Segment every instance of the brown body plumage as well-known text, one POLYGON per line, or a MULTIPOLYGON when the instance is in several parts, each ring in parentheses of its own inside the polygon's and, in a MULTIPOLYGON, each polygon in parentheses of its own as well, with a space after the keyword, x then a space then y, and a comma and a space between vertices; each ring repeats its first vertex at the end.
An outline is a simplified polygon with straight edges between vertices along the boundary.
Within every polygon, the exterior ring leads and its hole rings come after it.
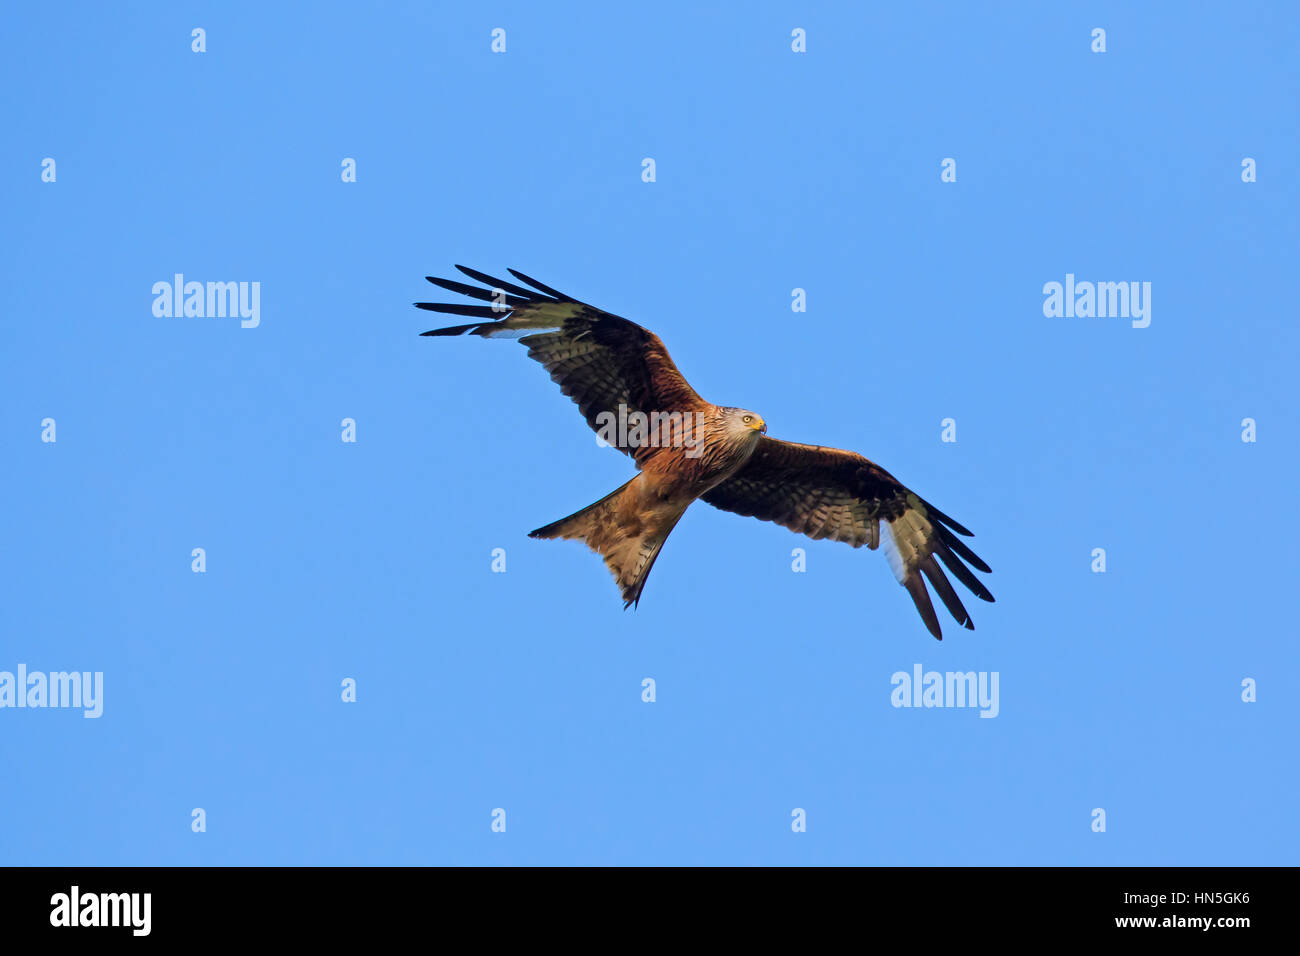
POLYGON ((884 541, 892 570, 913 600, 930 633, 941 639, 941 629, 924 582, 928 580, 957 622, 972 630, 974 625, 940 564, 981 599, 992 602, 993 596, 962 561, 985 573, 991 569, 956 536, 971 533, 902 485, 886 471, 857 453, 767 438, 765 421, 755 412, 705 402, 686 382, 657 336, 635 323, 592 307, 512 270, 512 274, 530 289, 458 265, 462 272, 489 288, 428 276, 432 283, 491 305, 415 303, 424 310, 474 317, 480 321, 422 333, 429 336, 470 334, 486 337, 517 337, 579 408, 591 427, 634 460, 639 473, 610 495, 572 515, 532 532, 531 537, 580 539, 603 556, 623 595, 625 606, 636 604, 664 542, 691 503, 699 498, 720 509, 771 521, 816 539, 826 538, 875 549, 884 541), (611 423, 639 417, 652 423, 649 428, 610 429, 611 423))
POLYGON ((603 556, 622 593, 626 605, 638 603, 643 586, 665 540, 690 504, 741 469, 755 449, 764 426, 751 427, 743 422, 744 411, 700 403, 698 445, 682 442, 652 447, 639 459, 640 471, 634 478, 602 500, 568 517, 530 533, 533 538, 569 538, 581 540, 603 556), (740 426, 732 428, 730 419, 741 418, 740 426))

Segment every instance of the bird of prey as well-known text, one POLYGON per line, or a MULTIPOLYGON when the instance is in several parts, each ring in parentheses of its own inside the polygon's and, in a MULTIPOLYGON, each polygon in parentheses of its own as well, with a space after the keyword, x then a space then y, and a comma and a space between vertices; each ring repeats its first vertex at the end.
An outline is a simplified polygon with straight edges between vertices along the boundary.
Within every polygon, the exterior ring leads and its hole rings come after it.
POLYGON ((814 539, 830 539, 875 550, 883 543, 892 572, 911 597, 930 634, 941 640, 942 630, 924 580, 932 586, 956 622, 973 631, 973 621, 940 564, 978 597, 991 603, 995 598, 966 564, 988 574, 991 569, 959 537, 972 533, 916 494, 871 460, 849 451, 770 438, 763 417, 750 410, 713 404, 698 396, 679 371, 659 337, 644 327, 568 296, 512 269, 512 283, 459 265, 456 269, 487 287, 427 276, 432 284, 486 304, 414 302, 423 310, 469 317, 472 323, 423 332, 425 336, 517 337, 605 441, 632 457, 638 473, 618 489, 578 512, 531 532, 530 537, 577 539, 602 556, 621 590, 625 608, 639 602, 647 577, 670 532, 696 498, 725 511, 773 522, 814 539))

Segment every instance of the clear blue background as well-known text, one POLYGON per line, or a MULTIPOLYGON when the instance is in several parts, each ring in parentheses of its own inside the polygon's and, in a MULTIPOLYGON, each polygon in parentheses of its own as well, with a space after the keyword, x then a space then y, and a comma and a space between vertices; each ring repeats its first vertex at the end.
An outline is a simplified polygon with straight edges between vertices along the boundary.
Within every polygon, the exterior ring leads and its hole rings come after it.
POLYGON ((31 5, 7 10, 0 60, 4 104, 1 394, 0 669, 104 671, 106 712, 0 710, 0 862, 27 864, 927 864, 1296 864, 1296 401, 1298 12, 1281 4, 771 4, 760 7, 492 5, 31 5), (775 436, 858 449, 974 530, 998 603, 970 602, 979 629, 932 641, 881 557, 696 505, 670 538, 637 611, 625 612, 602 563, 576 543, 529 541, 525 532, 596 500, 632 474, 516 344, 417 338, 438 319, 412 308, 457 261, 494 273, 510 266, 656 330, 704 397, 762 411, 775 436), (1002 714, 891 708, 890 674, 913 667, 1000 672, 1002 714), (155 318, 151 286, 178 271, 192 279, 261 281, 263 321, 155 318), (1152 282, 1152 323, 1043 317, 1043 283, 1078 278, 1152 282), (491 28, 507 29, 508 53, 490 52, 491 28), (358 680, 358 703, 340 702, 342 678, 358 680), (958 182, 940 183, 942 158, 958 160, 958 182), (1244 156, 1258 160, 1258 183, 1240 182, 1244 156), (790 52, 792 28, 807 29, 808 53, 790 52), (1095 26, 1108 30, 1108 53, 1089 51, 1095 26), (358 182, 340 182, 342 158, 357 159, 358 182), (792 548, 807 548, 807 573, 791 573, 792 548), (57 444, 39 441, 44 417, 57 419, 57 444), (357 420, 357 444, 340 442, 342 418, 357 420), (207 573, 190 572, 192 548, 207 549, 207 573), (494 807, 507 809, 508 833, 490 832, 494 807), (506 548, 508 573, 491 573, 492 549, 506 548), (207 53, 190 52, 194 26, 207 29, 207 53), (1258 680, 1258 703, 1239 700, 1245 677, 1258 680), (657 159, 658 182, 641 182, 642 158, 657 159), (791 833, 792 808, 807 810, 808 832, 791 833), (1091 832, 1092 808, 1107 809, 1108 832, 1091 832), (1258 420, 1258 443, 1241 442, 1244 417, 1258 420), (793 288, 807 289, 808 312, 791 313, 793 288), (40 182, 44 157, 57 159, 57 183, 40 182), (190 832, 193 807, 206 809, 207 833, 190 832), (642 678, 657 680, 658 702, 641 702, 642 678), (945 417, 957 420, 957 443, 939 441, 945 417), (1107 573, 1090 572, 1095 547, 1107 549, 1107 573))

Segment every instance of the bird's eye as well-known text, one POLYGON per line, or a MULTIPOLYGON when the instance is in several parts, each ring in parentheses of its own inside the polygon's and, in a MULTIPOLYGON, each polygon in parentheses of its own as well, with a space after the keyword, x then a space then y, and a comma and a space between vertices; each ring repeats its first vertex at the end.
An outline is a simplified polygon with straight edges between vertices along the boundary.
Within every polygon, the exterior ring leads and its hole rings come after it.
POLYGON ((743 423, 749 424, 752 420, 752 416, 746 414, 743 418, 743 423))

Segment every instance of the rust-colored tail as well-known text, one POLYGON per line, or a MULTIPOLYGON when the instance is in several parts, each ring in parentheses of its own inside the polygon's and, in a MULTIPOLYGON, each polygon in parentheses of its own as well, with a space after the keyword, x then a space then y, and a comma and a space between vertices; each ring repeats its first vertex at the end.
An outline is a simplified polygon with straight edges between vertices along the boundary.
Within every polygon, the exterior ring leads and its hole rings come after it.
POLYGON ((648 512, 642 509, 640 499, 640 474, 613 492, 591 505, 565 518, 530 532, 529 537, 544 539, 564 538, 583 541, 593 551, 602 555, 622 594, 625 609, 638 603, 647 577, 667 537, 684 512, 684 507, 667 515, 657 510, 648 512))

